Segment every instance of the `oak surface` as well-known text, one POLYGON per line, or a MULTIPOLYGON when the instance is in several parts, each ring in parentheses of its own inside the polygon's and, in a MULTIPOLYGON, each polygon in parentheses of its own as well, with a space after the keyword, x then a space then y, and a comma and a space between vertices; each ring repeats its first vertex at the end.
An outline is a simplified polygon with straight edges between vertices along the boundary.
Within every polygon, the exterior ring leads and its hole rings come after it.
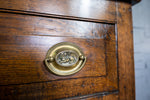
POLYGON ((16 85, 0 86, 0 95, 1 93, 0 99, 4 99, 23 100, 32 100, 36 99, 41 100, 41 99, 50 100, 61 99, 71 97, 86 95, 95 93, 99 92, 112 91, 116 91, 117 89, 117 85, 116 87, 114 83, 114 85, 103 77, 98 77, 100 78, 89 78, 75 79, 59 81, 44 82, 38 83, 34 83, 26 84, 16 85))
POLYGON ((56 37, 36 36, 9 36, 5 35, 7 36, 0 36, 0 50, 1 54, 0 57, 0 66, 1 64, 0 71, 0 83, 1 85, 14 84, 28 83, 37 82, 48 81, 52 80, 67 79, 73 78, 88 77, 105 76, 106 74, 105 55, 105 51, 104 40, 96 39, 84 39, 64 37, 56 37), (49 48, 56 44, 62 42, 71 42, 76 44, 81 47, 82 50, 83 48, 84 53, 87 58, 87 61, 85 65, 81 71, 76 74, 65 77, 58 76, 51 74, 44 64, 44 60, 46 56, 46 54, 49 48), (95 52, 99 52, 98 54, 95 52))
POLYGON ((0 25, 1 30, 0 37, 0 50, 1 54, 0 57, 1 61, 0 62, 1 66, 0 75, 1 84, 0 89, 5 92, 0 93, 2 95, 2 99, 9 98, 13 97, 13 99, 33 99, 38 98, 57 99, 75 96, 92 94, 93 93, 100 92, 117 90, 118 88, 117 69, 116 44, 115 29, 113 24, 105 24, 90 22, 85 22, 68 20, 45 18, 31 16, 27 16, 12 14, 4 13, 0 15, 2 19, 6 20, 1 20, 4 24, 0 25), (48 71, 43 62, 47 51, 53 45, 60 42, 66 42, 66 41, 75 43, 81 47, 87 57, 87 62, 85 66, 81 71, 76 74, 70 76, 64 77, 57 76, 52 74, 48 71), (34 27, 37 29, 46 23, 47 27, 41 28, 37 31, 27 26, 32 26, 35 21, 34 27), (60 24, 70 23, 72 24, 66 24, 67 28, 61 28, 65 31, 59 31, 60 24), (82 28, 83 31, 78 32, 77 29, 81 27, 86 27, 85 25, 92 28, 87 29, 82 28), (49 26, 53 27, 54 34, 52 34, 51 30, 47 30, 47 32, 44 32, 45 28, 49 29, 49 26), (74 34, 72 35, 65 34, 70 27, 72 27, 72 31, 68 34, 74 34), (42 18, 41 25, 35 25, 38 20, 42 18), (16 26, 15 23, 22 23, 16 26), (39 33, 38 31, 43 31, 43 33, 39 33), (24 31, 28 29, 28 32, 24 31), (81 34, 82 32, 82 36, 78 36, 81 34), (13 17, 8 17, 11 15, 13 17), (32 20, 37 19, 36 21, 32 20), (45 87, 43 90, 43 86, 45 87), (9 22, 9 24, 6 23, 9 22))
POLYGON ((58 15, 69 16, 85 18, 90 18, 95 19, 106 20, 115 21, 116 16, 115 9, 115 2, 111 1, 103 0, 98 1, 96 0, 20 0, 1 0, 0 3, 0 8, 4 9, 19 10, 33 12, 43 13, 48 14, 58 15))
POLYGON ((106 33, 114 32, 114 25, 112 24, 107 24, 91 22, 74 20, 61 19, 55 18, 49 18, 37 16, 24 15, 7 13, 0 13, 0 28, 1 30, 0 35, 25 35, 50 36, 61 36, 82 38, 91 39, 103 39, 108 34, 106 33))
POLYGON ((132 25, 131 14, 131 5, 141 0, 69 0, 2 0, 0 3, 0 70, 0 99, 15 100, 41 100, 70 99, 79 100, 77 99, 96 100, 135 100, 134 79, 133 45, 132 25), (87 57, 87 62, 83 69, 74 75, 62 77, 52 74, 46 67, 43 61, 49 48, 57 43, 66 41, 75 43, 76 44, 83 49, 83 51, 87 57))
POLYGON ((119 99, 122 100, 135 100, 135 85, 134 68, 134 64, 133 41, 132 21, 131 6, 131 4, 123 3, 124 2, 119 2, 117 3, 118 11, 117 23, 118 39, 118 61, 119 79, 119 99))

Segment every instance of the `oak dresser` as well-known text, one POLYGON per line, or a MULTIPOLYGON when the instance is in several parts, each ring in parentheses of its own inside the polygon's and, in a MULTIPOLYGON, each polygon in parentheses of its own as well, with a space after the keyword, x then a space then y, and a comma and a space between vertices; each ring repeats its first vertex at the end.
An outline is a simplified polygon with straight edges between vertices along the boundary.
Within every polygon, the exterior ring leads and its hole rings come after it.
POLYGON ((135 94, 134 71, 133 48, 132 16, 131 6, 140 1, 141 0, 1 0, 0 3, 0 100, 54 100, 58 99, 67 100, 80 100, 78 99, 87 100, 135 100, 135 94))

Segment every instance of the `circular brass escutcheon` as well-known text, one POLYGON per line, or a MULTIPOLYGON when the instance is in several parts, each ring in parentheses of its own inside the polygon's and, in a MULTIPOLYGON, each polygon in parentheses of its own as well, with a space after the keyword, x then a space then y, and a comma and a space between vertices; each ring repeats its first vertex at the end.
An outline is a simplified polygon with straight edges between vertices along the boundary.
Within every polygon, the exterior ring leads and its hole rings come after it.
POLYGON ((45 59, 45 63, 49 70, 55 74, 58 75, 63 76, 70 75, 76 73, 80 70, 81 70, 84 65, 86 61, 86 58, 83 53, 81 49, 82 48, 80 48, 76 45, 72 43, 68 42, 63 42, 59 43, 51 47, 48 51, 45 59))

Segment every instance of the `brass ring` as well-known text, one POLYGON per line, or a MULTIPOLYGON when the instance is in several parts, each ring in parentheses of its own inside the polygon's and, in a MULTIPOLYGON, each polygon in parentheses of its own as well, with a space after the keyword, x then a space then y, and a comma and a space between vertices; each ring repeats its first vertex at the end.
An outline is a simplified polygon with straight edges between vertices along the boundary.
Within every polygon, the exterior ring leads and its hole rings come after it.
POLYGON ((78 71, 82 69, 85 64, 86 60, 86 58, 81 49, 82 48, 80 48, 76 45, 72 43, 68 42, 62 42, 60 43, 59 43, 51 47, 48 51, 45 59, 45 63, 49 70, 53 73, 57 75, 63 76, 70 75, 77 73, 78 71))

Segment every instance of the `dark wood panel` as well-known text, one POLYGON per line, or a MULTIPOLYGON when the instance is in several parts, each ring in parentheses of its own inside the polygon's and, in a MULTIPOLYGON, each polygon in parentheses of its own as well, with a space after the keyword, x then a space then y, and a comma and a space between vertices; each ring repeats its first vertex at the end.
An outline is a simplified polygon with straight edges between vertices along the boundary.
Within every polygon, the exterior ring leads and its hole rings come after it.
POLYGON ((80 21, 68 20, 52 18, 48 18, 33 16, 29 16, 14 14, 0 13, 0 35, 41 35, 58 36, 77 37, 83 38, 98 39, 102 39, 110 32, 114 32, 114 25, 109 24, 105 24, 89 22, 80 21))
POLYGON ((65 16, 69 16, 85 18, 98 19, 108 21, 113 21, 113 23, 116 19, 115 1, 99 0, 41 0, 20 0, 1 0, 0 3, 0 8, 6 9, 19 10, 34 12, 37 12, 45 14, 61 15, 65 16))
POLYGON ((1 51, 0 59, 0 63, 1 67, 0 68, 0 85, 26 83, 33 82, 46 81, 51 80, 55 80, 67 78, 91 77, 96 76, 102 76, 106 75, 105 54, 105 44, 104 39, 87 39, 59 37, 55 37, 37 36, 0 36, 0 53, 1 51), (85 66, 81 71, 76 74, 66 77, 62 77, 56 76, 48 72, 43 62, 45 58, 47 52, 50 47, 55 44, 60 42, 64 42, 65 41, 71 42, 75 43, 80 46, 83 50, 87 58, 87 61, 85 66))
POLYGON ((118 24, 117 23, 118 35, 118 55, 119 73, 119 96, 120 100, 135 100, 135 86, 134 71, 134 67, 133 44, 133 39, 132 22, 131 5, 126 3, 120 2, 121 3, 117 3, 118 9, 118 16, 117 20, 118 24))
MULTIPOLYGON (((20 85, 14 85, 4 86, 0 86, 0 99, 2 100, 7 99, 7 100, 11 99, 16 100, 52 100, 57 99, 70 97, 77 96, 92 94, 96 92, 109 91, 114 91, 118 88, 112 85, 114 84, 111 84, 111 86, 107 84, 108 82, 105 77, 101 77, 99 78, 92 78, 80 79, 76 79, 60 81, 56 81, 41 83, 36 83, 20 85)), ((111 97, 104 97, 106 100, 111 97)))

